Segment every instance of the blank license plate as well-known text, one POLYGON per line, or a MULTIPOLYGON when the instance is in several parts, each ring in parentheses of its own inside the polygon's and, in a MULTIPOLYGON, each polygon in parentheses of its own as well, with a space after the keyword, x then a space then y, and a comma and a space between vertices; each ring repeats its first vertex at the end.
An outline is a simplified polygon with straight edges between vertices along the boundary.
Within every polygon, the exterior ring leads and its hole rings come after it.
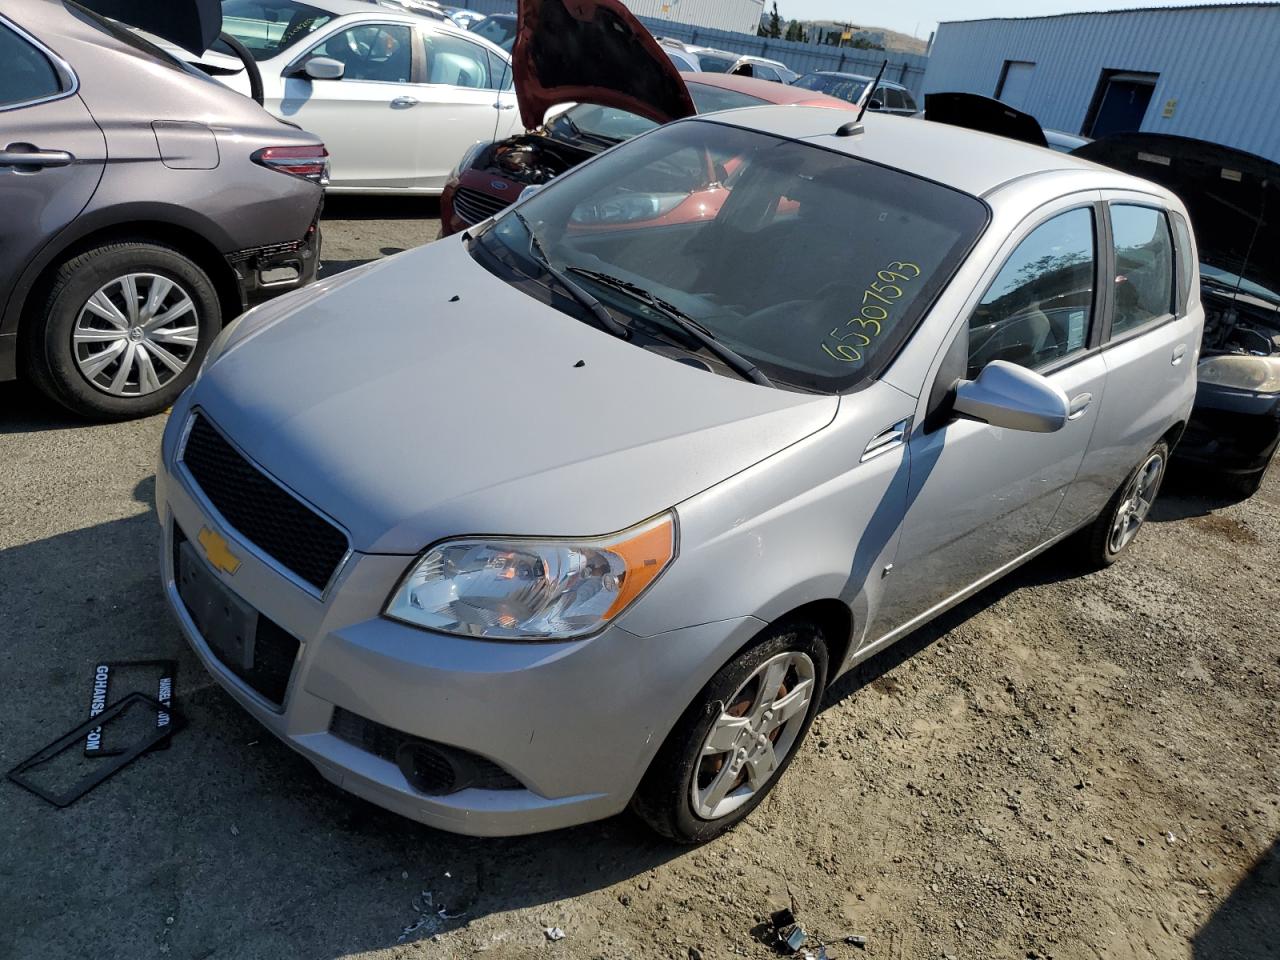
POLYGON ((182 542, 178 551, 178 591, 201 636, 219 658, 229 665, 246 671, 252 669, 258 614, 254 609, 228 590, 206 566, 189 542, 182 542))

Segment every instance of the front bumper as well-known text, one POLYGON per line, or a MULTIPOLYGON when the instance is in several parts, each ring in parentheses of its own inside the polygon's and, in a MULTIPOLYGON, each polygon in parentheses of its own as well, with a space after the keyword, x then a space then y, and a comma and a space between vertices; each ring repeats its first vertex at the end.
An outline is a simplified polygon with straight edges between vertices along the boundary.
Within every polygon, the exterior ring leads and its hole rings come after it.
POLYGON ((166 434, 165 453, 157 477, 156 504, 163 531, 160 562, 163 591, 187 640, 208 671, 242 707, 338 786, 390 810, 438 828, 473 835, 511 835, 549 830, 610 816, 625 808, 661 741, 713 671, 762 626, 750 618, 701 625, 642 639, 615 625, 588 639, 556 643, 493 643, 430 633, 380 617, 381 607, 413 558, 352 553, 321 597, 303 587, 224 522, 173 455, 187 412, 180 402, 166 434), (215 574, 228 590, 300 641, 281 705, 273 704, 229 669, 202 637, 180 596, 175 577, 174 536, 179 529, 194 543, 203 527, 220 533, 241 562, 234 575, 215 574), (413 788, 398 765, 330 732, 336 707, 402 733, 476 754, 514 777, 520 786, 508 789, 465 788, 446 795, 427 795, 413 788))
POLYGON ((1220 473, 1248 476, 1265 470, 1280 446, 1280 394, 1264 394, 1203 383, 1198 386, 1196 401, 1185 432, 1174 452, 1175 458, 1220 473))

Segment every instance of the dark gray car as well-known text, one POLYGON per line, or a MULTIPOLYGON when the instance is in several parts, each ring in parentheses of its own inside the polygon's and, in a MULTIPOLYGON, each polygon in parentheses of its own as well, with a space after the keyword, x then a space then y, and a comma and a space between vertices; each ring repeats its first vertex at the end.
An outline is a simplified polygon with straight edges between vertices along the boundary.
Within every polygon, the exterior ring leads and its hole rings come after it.
POLYGON ((269 116, 260 106, 185 66, 121 26, 65 0, 0 0, 0 245, 0 380, 29 376, 47 395, 80 414, 109 420, 144 415, 166 409, 193 378, 203 355, 221 327, 253 303, 303 285, 315 278, 319 252, 318 220, 327 165, 325 149, 315 137, 269 116))

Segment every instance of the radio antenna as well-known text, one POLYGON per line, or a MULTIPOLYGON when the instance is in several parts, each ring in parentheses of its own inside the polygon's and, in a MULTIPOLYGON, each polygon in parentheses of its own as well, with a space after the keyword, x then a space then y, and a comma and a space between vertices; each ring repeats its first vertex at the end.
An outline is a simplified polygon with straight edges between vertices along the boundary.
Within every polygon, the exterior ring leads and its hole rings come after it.
POLYGON ((869 88, 860 111, 854 123, 861 122, 868 108, 873 95, 879 84, 888 65, 887 57, 882 63, 881 67, 875 78, 869 88))

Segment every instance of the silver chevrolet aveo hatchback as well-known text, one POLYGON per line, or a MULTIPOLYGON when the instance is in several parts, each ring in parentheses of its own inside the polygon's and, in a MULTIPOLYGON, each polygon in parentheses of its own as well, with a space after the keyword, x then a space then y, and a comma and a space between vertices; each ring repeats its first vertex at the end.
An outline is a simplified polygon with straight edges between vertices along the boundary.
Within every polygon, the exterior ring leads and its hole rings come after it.
POLYGON ((1185 208, 1163 188, 1043 149, 922 121, 869 116, 861 129, 823 109, 761 107, 672 123, 600 155, 471 232, 359 268, 252 310, 219 337, 194 385, 175 406, 164 439, 158 491, 163 583, 182 630, 207 668, 243 707, 341 787, 416 820, 464 834, 513 834, 562 827, 633 809, 662 834, 688 843, 711 838, 750 814, 796 755, 830 680, 1068 535, 1092 564, 1107 565, 1126 549, 1147 515, 1192 403, 1203 316, 1185 208))

